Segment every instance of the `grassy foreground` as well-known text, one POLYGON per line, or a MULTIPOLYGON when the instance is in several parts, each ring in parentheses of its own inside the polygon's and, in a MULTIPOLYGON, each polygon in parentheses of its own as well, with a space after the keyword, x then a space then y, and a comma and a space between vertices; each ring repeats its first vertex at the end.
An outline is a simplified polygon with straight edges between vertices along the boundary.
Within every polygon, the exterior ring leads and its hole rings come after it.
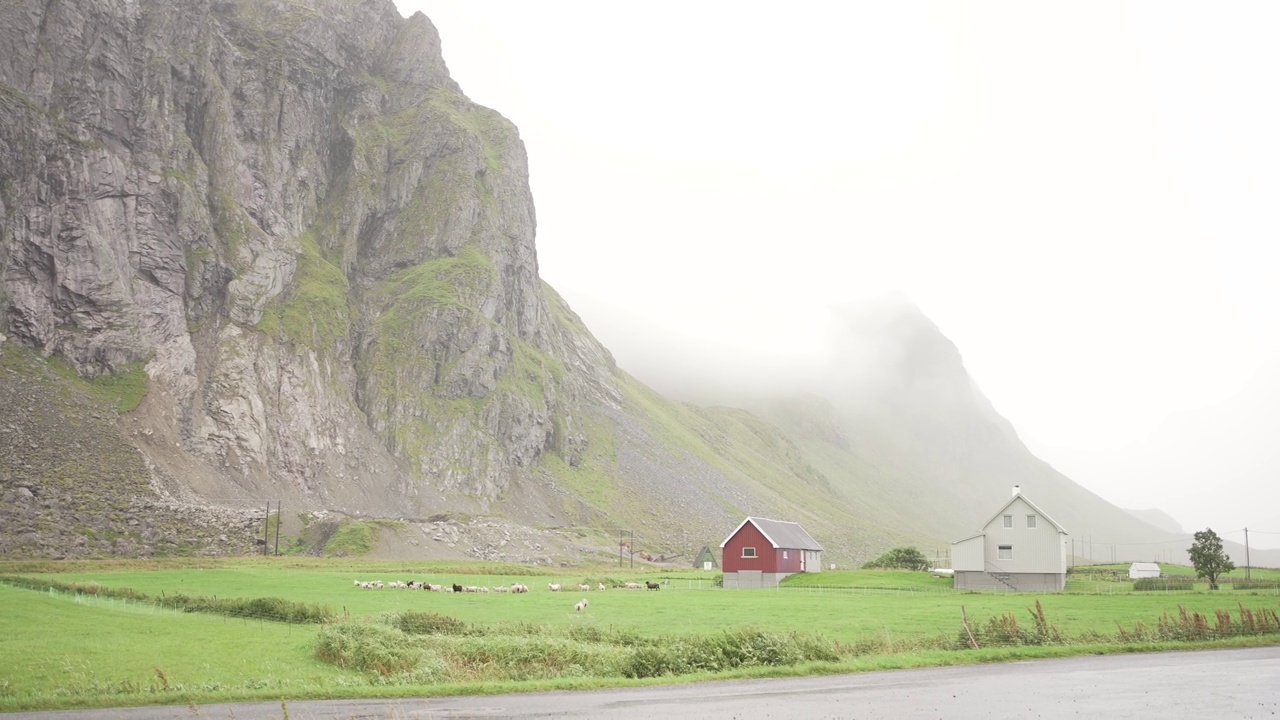
POLYGON ((1081 592, 1038 595, 956 592, 928 574, 887 571, 840 572, 800 578, 780 590, 726 591, 714 587, 713 574, 690 571, 665 574, 662 590, 579 591, 576 584, 658 578, 604 567, 574 575, 526 575, 536 571, 521 567, 240 560, 190 567, 154 565, 79 565, 0 568, 0 572, 119 591, 127 588, 148 599, 131 601, 109 596, 40 591, 0 585, 0 711, 158 703, 206 703, 245 699, 430 695, 615 685, 728 677, 800 675, 1104 652, 1277 643, 1280 639, 1280 591, 1138 592, 1080 584, 1081 592), (172 605, 175 595, 185 598, 271 598, 328 607, 334 620, 326 623, 292 624, 169 609, 153 602, 161 597, 172 605), (521 581, 532 588, 526 595, 356 589, 354 581, 395 579, 495 587, 521 581), (551 581, 574 589, 558 593, 547 591, 551 581), (962 605, 971 626, 967 634, 961 624, 962 605), (573 607, 582 598, 590 603, 581 613, 573 607))

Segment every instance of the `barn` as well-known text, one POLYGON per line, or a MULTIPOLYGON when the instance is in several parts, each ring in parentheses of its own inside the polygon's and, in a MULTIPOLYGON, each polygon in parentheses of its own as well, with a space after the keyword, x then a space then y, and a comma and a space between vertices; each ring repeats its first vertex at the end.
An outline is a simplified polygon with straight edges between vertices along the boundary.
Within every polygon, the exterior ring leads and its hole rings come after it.
POLYGON ((1130 567, 1128 573, 1130 579, 1151 578, 1157 578, 1161 577, 1161 571, 1160 567, 1157 563, 1137 562, 1133 562, 1130 567))
POLYGON ((824 550, 798 523, 761 518, 748 517, 721 543, 725 588, 757 588, 774 587, 788 575, 800 572, 820 572, 822 567, 821 554, 824 550))

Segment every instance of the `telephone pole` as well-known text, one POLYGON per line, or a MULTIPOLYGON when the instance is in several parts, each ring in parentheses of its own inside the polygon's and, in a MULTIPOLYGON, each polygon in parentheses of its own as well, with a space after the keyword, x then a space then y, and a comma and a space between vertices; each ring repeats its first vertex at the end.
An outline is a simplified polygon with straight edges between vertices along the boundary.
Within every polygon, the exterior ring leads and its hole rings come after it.
POLYGON ((1250 571, 1249 546, 1248 533, 1247 526, 1244 530, 1246 550, 1246 580, 1249 580, 1251 576, 1250 571))

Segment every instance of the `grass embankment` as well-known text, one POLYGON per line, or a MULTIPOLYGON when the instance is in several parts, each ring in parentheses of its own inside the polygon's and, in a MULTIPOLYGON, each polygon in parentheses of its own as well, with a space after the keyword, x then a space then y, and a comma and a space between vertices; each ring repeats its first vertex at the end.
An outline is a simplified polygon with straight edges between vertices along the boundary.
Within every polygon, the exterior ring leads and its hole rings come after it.
POLYGON ((679 572, 659 591, 578 591, 577 583, 652 579, 656 576, 603 567, 573 575, 531 575, 541 569, 495 565, 375 563, 299 559, 216 562, 205 565, 117 563, 106 569, 90 565, 32 564, 0 568, 62 583, 91 583, 146 595, 148 603, 0 588, 0 658, 0 710, 313 697, 371 697, 588 687, 712 678, 797 675, 1172 648, 1272 644, 1280 640, 1277 591, 1062 594, 957 593, 923 573, 880 571, 824 573, 770 592, 713 590, 713 573, 679 572), (174 597, 275 598, 327 607, 338 621, 320 625, 284 624, 169 611, 154 602, 174 597), (529 594, 452 594, 354 588, 353 581, 379 579, 490 586, 522 581, 533 589, 529 594), (560 582, 573 590, 549 593, 547 582, 560 582), (591 602, 580 614, 572 606, 584 597, 591 602), (971 624, 967 633, 961 624, 962 605, 971 624))

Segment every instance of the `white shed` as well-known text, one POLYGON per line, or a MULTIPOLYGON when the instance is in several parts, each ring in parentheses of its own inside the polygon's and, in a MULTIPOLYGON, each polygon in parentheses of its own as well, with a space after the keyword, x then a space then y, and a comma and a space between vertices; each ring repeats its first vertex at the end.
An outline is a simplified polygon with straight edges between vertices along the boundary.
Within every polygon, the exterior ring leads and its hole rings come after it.
POLYGON ((1129 579, 1150 578, 1157 578, 1161 576, 1161 569, 1157 563, 1136 562, 1131 564, 1129 571, 1129 579))

